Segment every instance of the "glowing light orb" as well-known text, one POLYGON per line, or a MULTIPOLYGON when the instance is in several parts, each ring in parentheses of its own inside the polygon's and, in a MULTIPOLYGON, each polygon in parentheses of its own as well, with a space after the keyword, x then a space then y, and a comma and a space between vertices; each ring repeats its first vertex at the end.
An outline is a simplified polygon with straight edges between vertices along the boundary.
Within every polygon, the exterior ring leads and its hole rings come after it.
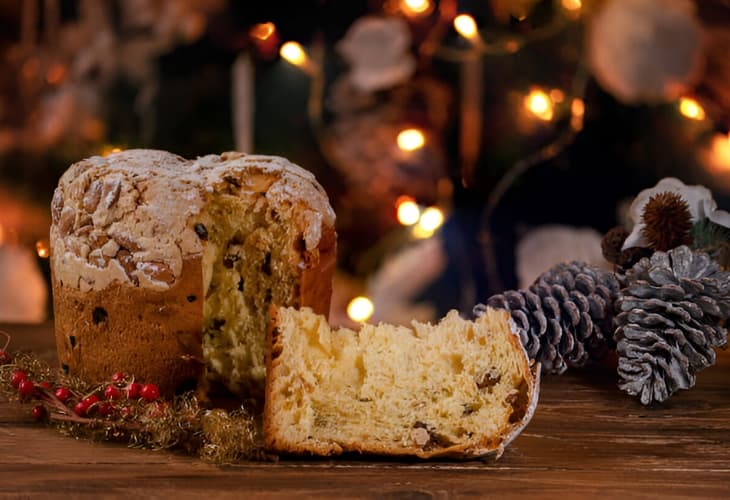
POLYGON ((371 300, 363 296, 358 296, 351 300, 347 307, 347 313, 349 318, 356 322, 363 322, 368 320, 372 315, 374 311, 374 306, 371 300))

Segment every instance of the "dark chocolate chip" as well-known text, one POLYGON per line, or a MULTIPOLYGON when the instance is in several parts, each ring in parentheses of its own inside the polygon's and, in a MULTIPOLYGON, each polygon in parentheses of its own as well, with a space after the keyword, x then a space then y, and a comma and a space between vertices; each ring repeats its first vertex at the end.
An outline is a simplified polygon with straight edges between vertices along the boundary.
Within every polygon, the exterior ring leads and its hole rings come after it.
POLYGON ((75 336, 71 335, 69 337, 69 341, 72 348, 74 348, 76 345, 76 340, 75 336))
POLYGON ((196 295, 191 295, 193 294, 186 296, 187 301, 191 303, 196 301, 197 298, 196 295))
POLYGON ((201 223, 197 223, 194 225, 194 229, 199 238, 204 241, 207 241, 209 236, 207 228, 201 223))
POLYGON ((95 307, 92 313, 92 317, 94 324, 98 324, 101 322, 106 322, 108 319, 108 313, 104 308, 100 307, 95 307))
POLYGON ((271 253, 267 252, 265 256, 264 261, 261 268, 262 272, 270 276, 271 274, 271 253))
POLYGON ((223 261, 224 266, 228 269, 232 269, 234 266, 235 262, 236 262, 241 259, 238 255, 232 254, 228 254, 224 256, 223 261))
POLYGON ((223 177, 225 181, 235 186, 236 187, 240 187, 241 185, 239 180, 235 177, 230 175, 227 175, 223 177))

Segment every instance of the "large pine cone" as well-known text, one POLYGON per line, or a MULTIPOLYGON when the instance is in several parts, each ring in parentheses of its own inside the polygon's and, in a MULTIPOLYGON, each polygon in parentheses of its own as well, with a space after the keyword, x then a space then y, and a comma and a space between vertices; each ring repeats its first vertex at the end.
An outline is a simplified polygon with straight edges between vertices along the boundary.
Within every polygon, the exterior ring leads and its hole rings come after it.
MULTIPOLYGON (((569 366, 582 367, 592 359, 601 359, 612 345, 612 311, 619 288, 619 284, 614 274, 584 263, 574 262, 569 264, 559 264, 540 276, 528 290, 510 291, 488 298, 487 305, 491 307, 507 309, 518 327, 520 338, 530 357, 540 362, 545 373, 563 373, 569 366)), ((484 310, 485 306, 480 304, 475 307, 474 312, 478 317, 484 310)))
POLYGON ((628 394, 638 396, 643 404, 665 400, 680 389, 687 389, 695 385, 695 373, 715 363, 714 347, 727 345, 727 331, 721 323, 730 316, 730 273, 721 270, 718 264, 705 253, 692 251, 684 245, 666 252, 655 252, 651 258, 644 258, 632 267, 622 279, 623 287, 617 303, 617 310, 615 339, 617 343, 619 387, 628 394))

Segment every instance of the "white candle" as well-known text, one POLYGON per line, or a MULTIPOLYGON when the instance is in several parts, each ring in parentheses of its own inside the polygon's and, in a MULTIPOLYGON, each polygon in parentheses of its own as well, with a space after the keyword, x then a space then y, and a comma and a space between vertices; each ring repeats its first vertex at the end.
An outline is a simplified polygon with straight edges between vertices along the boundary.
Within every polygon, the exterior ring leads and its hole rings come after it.
POLYGON ((236 150, 249 153, 253 151, 253 133, 255 88, 254 87, 254 68, 249 53, 242 53, 236 59, 233 65, 232 71, 233 125, 236 150))

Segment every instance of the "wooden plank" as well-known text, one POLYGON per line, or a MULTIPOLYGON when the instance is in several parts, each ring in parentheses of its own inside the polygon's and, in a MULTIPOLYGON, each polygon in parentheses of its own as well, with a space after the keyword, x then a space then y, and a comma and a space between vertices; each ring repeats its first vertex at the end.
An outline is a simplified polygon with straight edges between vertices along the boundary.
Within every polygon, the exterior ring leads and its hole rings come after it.
MULTIPOLYGON (((245 462, 223 467, 212 466, 196 458, 163 451, 129 449, 122 445, 74 440, 35 423, 25 407, 0 401, 0 496, 146 496, 192 498, 201 496, 266 498, 300 496, 323 498, 435 498, 501 496, 585 498, 589 496, 614 497, 730 497, 730 352, 720 352, 717 365, 700 373, 696 388, 678 394, 665 404, 647 408, 620 392, 615 385, 615 372, 608 367, 544 378, 537 413, 525 431, 497 461, 447 462, 398 461, 354 456, 332 459, 283 458, 277 462, 245 462)), ((35 327, 2 326, 13 333, 13 347, 34 350, 50 360, 56 359, 50 325, 35 327)))

